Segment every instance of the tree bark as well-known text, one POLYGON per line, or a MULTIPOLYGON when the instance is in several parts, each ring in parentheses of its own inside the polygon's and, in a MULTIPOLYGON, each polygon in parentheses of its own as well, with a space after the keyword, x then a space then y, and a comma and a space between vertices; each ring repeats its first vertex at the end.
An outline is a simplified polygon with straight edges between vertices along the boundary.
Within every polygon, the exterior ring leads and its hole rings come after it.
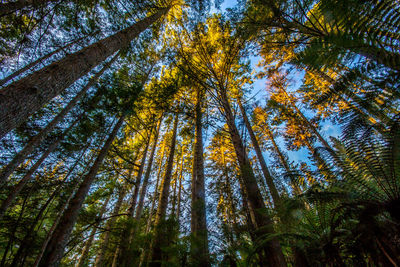
POLYGON ((162 224, 165 220, 166 211, 168 204, 170 185, 172 174, 174 156, 175 150, 178 122, 179 115, 176 112, 175 116, 170 148, 167 163, 165 174, 161 187, 161 192, 159 198, 159 203, 156 216, 155 222, 154 224, 155 230, 152 247, 152 257, 151 261, 150 266, 161 266, 163 257, 162 248, 165 244, 164 235, 163 229, 161 229, 162 224))
POLYGON ((208 245, 208 240, 206 220, 205 182, 204 171, 203 145, 202 126, 202 110, 203 94, 200 89, 196 89, 195 120, 195 139, 193 155, 192 177, 191 208, 191 233, 192 237, 191 248, 191 253, 192 263, 196 266, 206 267, 210 265, 208 245))
MULTIPOLYGON (((79 93, 73 98, 53 120, 48 123, 44 129, 43 129, 27 143, 21 151, 16 154, 12 160, 7 166, 3 168, 0 174, 0 185, 6 182, 9 177, 15 170, 29 155, 45 138, 55 127, 67 114, 70 111, 75 107, 78 102, 86 93, 97 81, 97 80, 111 65, 119 56, 118 52, 109 62, 105 64, 101 70, 97 73, 95 75, 79 93)), ((1 96, 1 90, 0 93, 1 96)))
MULTIPOLYGON (((220 99, 228 127, 232 143, 234 147, 238 162, 243 183, 248 199, 251 216, 255 219, 254 224, 256 229, 261 235, 274 233, 272 219, 266 214, 266 207, 260 191, 244 146, 238 131, 236 127, 235 122, 227 96, 225 90, 220 89, 220 99)), ((272 240, 266 243, 264 248, 265 256, 268 258, 268 262, 262 262, 263 265, 276 267, 280 266, 284 267, 287 266, 279 242, 276 238, 272 238, 272 240)))
POLYGON ((102 218, 105 212, 109 201, 111 197, 111 193, 110 195, 104 202, 101 209, 100 210, 98 215, 99 219, 92 227, 93 227, 91 233, 90 231, 89 239, 86 241, 80 257, 78 262, 76 265, 76 267, 81 267, 85 266, 89 252, 90 249, 94 240, 95 235, 97 231, 97 227, 101 221, 102 218))
POLYGON ((112 143, 124 121, 124 116, 121 116, 115 125, 107 140, 104 144, 90 170, 87 175, 85 175, 84 179, 64 213, 47 246, 39 266, 58 266, 63 255, 64 249, 67 243, 70 234, 77 219, 79 212, 99 169, 112 143))
MULTIPOLYGON (((20 69, 17 70, 8 76, 0 80, 0 86, 1 86, 18 76, 27 71, 38 64, 48 59, 61 51, 63 51, 74 44, 88 37, 89 36, 84 36, 74 40, 67 44, 39 58, 28 64, 20 69)), ((1 6, 0 9, 1 11, 1 6)))
POLYGON ((237 102, 239 106, 246 127, 249 134, 255 151, 263 173, 266 182, 270 193, 275 205, 278 206, 281 204, 281 199, 278 191, 275 185, 272 175, 271 175, 266 163, 257 139, 252 128, 248 118, 245 110, 243 106, 240 98, 237 98, 237 102))
MULTIPOLYGON (((59 213, 48 232, 47 231, 46 237, 42 244, 40 251, 35 260, 33 267, 37 267, 39 264, 41 259, 45 252, 47 245, 51 238, 61 218, 69 203, 73 197, 75 192, 79 185, 77 181, 73 186, 72 192, 71 193, 68 198, 62 206, 58 209, 59 213)), ((80 156, 75 162, 71 169, 68 173, 64 179, 64 181, 65 181, 75 168, 81 160, 82 158, 85 154, 90 145, 88 144, 80 156)), ((82 173, 87 173, 85 172, 89 169, 89 165, 87 165, 84 169, 82 173)), ((93 162, 91 161, 95 158, 93 156, 89 159, 88 163, 93 162)))
POLYGON ((74 53, 67 56, 62 59, 47 66, 40 70, 9 85, 0 91, 0 138, 26 120, 30 115, 39 110, 42 106, 61 93, 68 87, 115 52, 129 45, 130 41, 139 36, 139 34, 145 30, 169 11, 169 7, 159 9, 156 13, 136 23, 130 27, 74 53))
POLYGON ((94 267, 105 267, 104 260, 104 256, 107 250, 110 239, 111 233, 111 228, 114 224, 116 220, 116 217, 118 214, 122 205, 124 197, 125 197, 126 191, 124 188, 120 188, 118 195, 118 198, 115 204, 111 217, 107 222, 105 228, 105 232, 101 239, 102 239, 102 242, 100 246, 98 255, 97 255, 94 267))

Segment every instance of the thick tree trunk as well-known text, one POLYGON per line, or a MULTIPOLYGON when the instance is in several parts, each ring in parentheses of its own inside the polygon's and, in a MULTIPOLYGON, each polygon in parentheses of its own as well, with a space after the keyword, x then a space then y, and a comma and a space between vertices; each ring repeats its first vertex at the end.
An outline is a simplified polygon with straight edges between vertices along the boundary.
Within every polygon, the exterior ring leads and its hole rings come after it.
POLYGON ((121 116, 104 144, 90 170, 83 180, 78 190, 69 204, 52 236, 52 237, 48 244, 39 266, 58 266, 61 259, 70 234, 77 219, 79 212, 99 169, 112 143, 124 121, 124 116, 121 116))
MULTIPOLYGON (((37 256, 33 265, 33 267, 37 267, 38 266, 41 259, 45 252, 47 245, 51 238, 64 212, 69 204, 69 203, 73 197, 75 192, 79 185, 79 182, 77 182, 71 187, 73 187, 71 191, 72 191, 65 203, 58 208, 59 212, 58 216, 57 216, 48 232, 47 232, 45 240, 42 243, 40 251, 37 256)), ((85 154, 90 145, 91 144, 88 144, 78 159, 77 159, 72 167, 64 179, 64 181, 66 181, 72 172, 80 162, 85 154)), ((87 173, 85 172, 89 169, 89 165, 88 164, 84 169, 82 173, 87 173)), ((94 158, 92 155, 91 159, 89 159, 88 163, 92 162, 94 158)))
POLYGON ((99 224, 105 212, 109 201, 111 197, 111 193, 110 195, 104 202, 101 209, 100 210, 98 215, 99 219, 92 227, 93 227, 91 232, 90 233, 89 238, 85 243, 85 244, 78 262, 76 265, 76 267, 81 267, 85 266, 89 252, 90 249, 94 240, 95 235, 97 231, 97 227, 99 224))
POLYGON ((280 205, 281 201, 279 194, 272 176, 268 168, 263 155, 257 139, 252 128, 248 118, 245 110, 243 106, 240 98, 238 98, 237 101, 246 127, 249 134, 255 151, 263 173, 266 182, 270 193, 275 205, 277 206, 280 205))
POLYGON ((25 8, 37 8, 50 3, 53 2, 58 2, 61 0, 16 0, 18 1, 5 3, 0 4, 0 17, 3 16, 10 14, 25 8))
POLYGON ((107 250, 110 239, 111 233, 111 229, 115 222, 118 214, 122 205, 126 192, 126 188, 121 188, 118 193, 118 198, 115 204, 111 217, 107 222, 105 228, 105 232, 100 239, 102 240, 101 244, 99 248, 99 252, 96 258, 95 265, 93 266, 98 267, 104 267, 106 266, 104 262, 104 256, 107 250))
POLYGON ((0 207, 0 221, 6 211, 20 192, 32 177, 34 173, 49 155, 51 153, 56 149, 59 144, 80 119, 79 117, 52 143, 37 161, 28 171, 24 176, 18 183, 18 184, 13 187, 7 197, 2 203, 0 207))
MULTIPOLYGON (((27 71, 38 64, 48 59, 54 55, 66 49, 82 40, 88 37, 89 36, 84 36, 74 40, 67 44, 47 54, 28 64, 20 69, 17 70, 8 76, 0 80, 0 86, 1 86, 18 76, 27 71)), ((1 11, 1 6, 0 9, 1 11)))
POLYGON ((37 111, 45 104, 58 95, 77 80, 102 62, 108 57, 120 49, 128 46, 130 42, 142 32, 168 12, 170 8, 161 8, 154 14, 136 23, 130 27, 74 53, 67 56, 59 61, 53 63, 40 70, 9 85, 0 91, 0 138, 23 122, 32 114, 37 111))
POLYGON ((178 116, 178 112, 175 116, 172 136, 171 141, 170 149, 168 157, 166 169, 164 178, 162 182, 161 191, 159 198, 159 202, 154 225, 155 230, 153 242, 152 247, 152 258, 150 266, 161 266, 162 262, 163 255, 162 251, 162 247, 166 244, 164 236, 164 232, 162 228, 162 224, 165 220, 166 210, 168 205, 168 201, 170 188, 170 181, 171 183, 173 165, 175 149, 179 114, 178 116))
POLYGON ((197 88, 197 92, 195 108, 195 139, 193 155, 192 177, 191 208, 191 235, 192 233, 191 252, 192 264, 203 267, 210 266, 206 218, 205 186, 203 148, 202 125, 202 102, 203 96, 201 90, 197 88))
POLYGON ((157 127, 150 156, 148 162, 146 172, 143 181, 142 188, 141 186, 138 204, 136 211, 135 218, 138 222, 141 218, 143 210, 144 200, 147 192, 147 188, 149 183, 149 180, 153 163, 155 152, 156 151, 158 138, 161 126, 162 121, 161 119, 157 127))
MULTIPOLYGON (((16 154, 12 160, 7 166, 3 168, 0 174, 0 185, 6 182, 8 178, 15 170, 29 155, 46 137, 65 116, 75 107, 78 102, 86 93, 97 81, 97 80, 111 65, 119 56, 118 52, 109 62, 105 64, 101 70, 97 73, 95 75, 79 93, 73 98, 53 120, 48 123, 44 129, 43 129, 27 143, 21 151, 16 154)), ((1 90, 0 93, 1 96, 1 90)))
MULTIPOLYGON (((235 122, 227 96, 223 89, 221 89, 220 99, 228 127, 232 143, 234 147, 239 165, 244 187, 248 198, 251 216, 255 219, 254 223, 255 227, 260 234, 269 234, 274 232, 272 219, 266 214, 266 208, 249 160, 240 136, 235 124, 235 122)), ((269 264, 266 266, 280 267, 278 266, 286 267, 286 262, 281 249, 279 242, 275 237, 269 242, 267 242, 264 248, 265 255, 268 259, 268 263, 264 262, 263 264, 269 264)))

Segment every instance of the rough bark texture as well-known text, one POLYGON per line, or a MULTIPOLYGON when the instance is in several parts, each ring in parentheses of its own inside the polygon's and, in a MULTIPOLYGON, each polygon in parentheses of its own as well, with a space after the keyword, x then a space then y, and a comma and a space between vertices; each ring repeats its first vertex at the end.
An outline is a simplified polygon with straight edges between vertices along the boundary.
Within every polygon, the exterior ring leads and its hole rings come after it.
POLYGON ((122 204, 126 193, 126 191, 124 188, 120 188, 118 195, 118 198, 115 204, 111 217, 107 222, 105 228, 105 232, 100 239, 102 240, 99 250, 99 252, 96 258, 95 265, 93 266, 98 267, 105 267, 106 265, 104 262, 104 256, 107 250, 108 246, 110 240, 111 228, 114 224, 116 220, 122 204))
MULTIPOLYGON (((228 127, 232 143, 234 147, 238 162, 243 183, 248 199, 251 217, 255 219, 253 223, 257 231, 261 234, 269 234, 274 232, 273 227, 273 222, 266 212, 266 208, 254 174, 243 143, 241 139, 237 128, 236 127, 235 122, 226 93, 220 93, 220 99, 228 127)), ((267 266, 276 267, 283 266, 281 267, 287 266, 279 242, 275 237, 269 242, 267 242, 264 248, 265 255, 268 259, 268 262, 263 262, 260 264, 267 266)))
POLYGON ((99 219, 92 227, 93 227, 91 233, 90 231, 89 239, 86 241, 80 257, 76 267, 82 267, 86 265, 88 254, 94 240, 95 235, 97 231, 97 227, 99 224, 103 215, 105 212, 109 201, 111 197, 111 193, 110 196, 106 199, 101 208, 98 215, 99 219))
POLYGON ((191 253, 192 263, 196 266, 201 266, 203 267, 210 266, 208 244, 208 240, 206 220, 206 211, 205 192, 203 147, 202 126, 202 92, 197 88, 197 93, 195 109, 195 139, 193 155, 191 199, 192 199, 191 206, 191 232, 192 236, 191 249, 191 253))
POLYGON ((179 115, 177 113, 175 116, 170 148, 167 163, 165 174, 161 187, 161 192, 159 198, 159 203, 156 216, 155 223, 154 222, 155 232, 152 247, 152 258, 150 266, 162 266, 162 260, 163 256, 162 249, 163 245, 166 243, 164 239, 163 229, 161 229, 162 224, 165 220, 166 210, 168 205, 168 201, 170 188, 170 184, 172 176, 173 163, 175 150, 177 131, 178 123, 178 119, 179 115))
POLYGON ((38 71, 11 84, 0 91, 0 138, 23 122, 32 114, 37 111, 45 104, 58 95, 78 79, 86 74, 92 69, 102 62, 108 57, 117 51, 129 45, 130 41, 138 36, 151 25, 168 12, 169 8, 161 8, 158 12, 136 23, 130 27, 74 53, 69 55, 58 61, 53 63, 38 71))
POLYGON ((48 59, 54 55, 62 51, 63 51, 74 44, 86 38, 87 38, 87 36, 83 36, 83 37, 77 39, 69 43, 64 46, 57 49, 47 54, 28 64, 20 69, 17 70, 8 76, 0 80, 0 86, 4 85, 4 84, 18 76, 27 71, 38 64, 48 59))
POLYGON ((28 171, 24 176, 18 183, 18 184, 14 186, 10 192, 7 197, 2 203, 0 207, 0 219, 1 219, 6 211, 10 206, 16 197, 32 177, 34 173, 49 155, 51 153, 56 149, 59 144, 80 119, 81 118, 78 118, 53 142, 36 162, 28 171))
POLYGON ((275 205, 280 205, 281 201, 278 191, 276 188, 272 175, 271 175, 264 158, 257 139, 251 126, 245 110, 242 104, 241 99, 238 98, 237 101, 246 127, 249 134, 255 151, 263 173, 265 179, 271 195, 275 205))
POLYGON ((96 176, 97 172, 105 157, 119 129, 123 125, 124 116, 121 116, 104 144, 90 170, 87 175, 85 175, 84 179, 64 213, 47 246, 39 266, 58 266, 63 255, 64 249, 67 243, 70 234, 77 219, 79 212, 91 186, 96 176))
MULTIPOLYGON (((111 65, 119 56, 119 52, 107 63, 104 66, 94 77, 90 79, 86 86, 71 100, 56 117, 49 122, 44 129, 43 129, 27 143, 21 151, 16 154, 10 163, 5 166, 2 170, 0 174, 0 184, 6 182, 8 178, 15 170, 29 155, 46 137, 65 116, 75 107, 78 102, 86 93, 97 81, 97 80, 111 65)), ((1 90, 0 93, 1 96, 1 90)))

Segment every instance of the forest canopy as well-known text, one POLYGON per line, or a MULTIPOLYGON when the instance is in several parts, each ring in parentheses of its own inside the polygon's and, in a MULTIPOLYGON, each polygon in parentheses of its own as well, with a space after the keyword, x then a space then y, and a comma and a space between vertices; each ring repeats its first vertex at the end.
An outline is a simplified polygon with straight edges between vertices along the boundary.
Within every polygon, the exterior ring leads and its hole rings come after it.
POLYGON ((0 266, 122 266, 230 266, 295 267, 322 266, 400 266, 400 1, 378 0, 239 0, 235 1, 209 0, 4 0, 0 7, 0 266))

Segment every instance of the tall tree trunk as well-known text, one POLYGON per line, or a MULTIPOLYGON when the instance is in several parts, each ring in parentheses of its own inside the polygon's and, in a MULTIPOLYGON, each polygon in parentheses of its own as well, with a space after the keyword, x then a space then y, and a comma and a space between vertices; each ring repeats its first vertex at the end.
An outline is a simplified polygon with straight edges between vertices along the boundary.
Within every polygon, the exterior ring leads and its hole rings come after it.
POLYGON ((118 214, 122 205, 126 192, 126 188, 121 188, 118 193, 118 198, 115 204, 111 217, 107 222, 105 228, 105 232, 100 239, 101 240, 102 240, 101 244, 99 248, 99 252, 96 258, 96 260, 94 266, 97 267, 103 267, 105 266, 104 261, 104 256, 107 250, 110 239, 111 233, 111 229, 115 222, 118 214))
POLYGON ((192 236, 191 249, 191 253, 192 263, 196 266, 201 266, 203 267, 210 266, 206 218, 205 186, 203 148, 202 123, 202 110, 203 94, 200 89, 197 89, 196 95, 195 114, 195 139, 193 155, 192 177, 191 208, 191 232, 192 236))
POLYGON ((266 182, 270 193, 275 205, 278 206, 280 205, 281 201, 279 194, 272 176, 268 168, 263 155, 257 139, 252 128, 248 118, 245 110, 243 106, 240 98, 237 98, 237 102, 239 106, 246 127, 249 134, 255 151, 263 173, 266 182))
MULTIPOLYGON (((38 266, 41 259, 45 252, 47 245, 51 238, 64 212, 65 211, 74 195, 74 194, 77 189, 79 185, 78 181, 74 181, 72 187, 71 193, 65 202, 58 209, 59 213, 53 222, 52 226, 51 227, 47 233, 45 239, 42 243, 41 248, 37 256, 33 265, 33 267, 37 267, 38 266)), ((75 162, 70 170, 64 178, 64 182, 65 181, 67 180, 69 176, 73 171, 86 153, 87 149, 89 148, 90 144, 88 144, 77 160, 75 162)), ((89 168, 89 164, 88 166, 87 164, 82 173, 84 174, 89 168)), ((94 153, 93 156, 89 159, 88 163, 92 162, 94 158, 94 153)))
POLYGON ((79 51, 69 55, 60 60, 49 65, 40 70, 9 85, 0 91, 0 138, 26 120, 30 115, 39 110, 42 106, 61 93, 78 79, 86 74, 92 69, 98 65, 111 55, 122 48, 127 47, 133 39, 139 36, 139 34, 145 30, 169 11, 169 7, 165 8, 160 8, 156 13, 113 35, 91 45, 79 51))
POLYGON ((159 187, 161 176, 162 171, 163 167, 162 167, 164 155, 165 153, 165 145, 164 143, 162 156, 161 158, 159 167, 157 175, 156 183, 155 188, 153 195, 152 201, 149 213, 149 217, 147 221, 145 233, 147 233, 151 230, 150 229, 152 222, 155 205, 157 199, 159 195, 159 187))
MULTIPOLYGON (((21 151, 16 154, 12 160, 7 166, 3 168, 0 174, 0 185, 6 182, 8 178, 15 170, 29 155, 46 137, 63 118, 75 107, 78 102, 86 93, 97 81, 97 80, 111 65, 118 58, 120 53, 117 53, 109 62, 105 64, 101 70, 93 76, 84 88, 73 98, 53 120, 48 123, 44 129, 43 129, 27 143, 21 151)), ((0 93, 1 96, 1 90, 0 93)))
POLYGON ((37 8, 43 6, 52 2, 58 2, 61 0, 18 0, 14 2, 9 2, 0 4, 0 17, 10 14, 25 8, 37 8))
POLYGON ((154 139, 153 144, 148 162, 146 172, 144 177, 142 186, 140 190, 140 192, 138 204, 135 216, 136 221, 139 221, 141 218, 143 210, 144 201, 146 194, 152 167, 155 153, 157 147, 157 143, 161 126, 162 120, 160 120, 157 127, 154 139))
POLYGON ((284 88, 281 88, 282 91, 288 100, 289 100, 290 104, 302 120, 305 125, 317 138, 322 144, 329 152, 331 154, 336 158, 338 158, 337 157, 333 149, 332 148, 325 139, 324 139, 316 128, 305 116, 296 105, 292 99, 289 95, 284 88))
POLYGON ((301 194, 301 190, 297 182, 295 177, 292 172, 292 170, 286 158, 280 149, 275 140, 275 138, 272 131, 269 126, 267 121, 265 121, 263 125, 263 129, 264 129, 268 136, 268 138, 271 142, 273 146, 275 152, 278 156, 279 160, 284 168, 286 173, 289 177, 295 194, 301 194))
POLYGON ((168 204, 170 185, 172 174, 173 165, 175 149, 179 115, 176 112, 175 116, 172 136, 171 141, 170 149, 168 157, 166 169, 164 178, 162 182, 161 191, 159 198, 159 202, 154 225, 155 231, 152 246, 152 257, 150 265, 153 266, 161 266, 163 257, 162 248, 166 243, 163 228, 162 230, 162 225, 165 220, 166 211, 168 204))
MULTIPOLYGON (((222 88, 220 91, 220 99, 228 127, 232 143, 234 147, 238 162, 243 183, 248 199, 250 208, 251 216, 255 219, 254 224, 257 230, 261 235, 266 234, 270 234, 274 232, 272 219, 266 214, 266 208, 255 177, 243 143, 239 134, 225 90, 222 88)), ((282 267, 286 266, 286 262, 281 249, 279 242, 276 238, 271 238, 273 239, 265 244, 264 251, 268 259, 268 263, 264 262, 267 266, 282 267)))
MULTIPOLYGON (((177 204, 176 217, 179 224, 180 213, 181 209, 181 194, 182 188, 183 170, 184 158, 182 155, 181 161, 180 170, 178 178, 178 191, 177 204)), ((183 150, 182 148, 182 152, 183 154, 183 150)))
POLYGON ((6 211, 20 192, 25 186, 32 177, 34 173, 49 155, 51 153, 56 149, 59 144, 64 138, 80 119, 81 116, 73 122, 47 149, 31 168, 28 171, 24 176, 18 183, 18 184, 13 187, 7 197, 2 203, 0 207, 0 221, 6 211))
POLYGON ((48 244, 39 266, 58 266, 61 259, 70 234, 77 219, 79 212, 99 169, 112 143, 124 121, 125 116, 121 116, 115 125, 107 140, 104 144, 90 170, 83 180, 78 190, 69 204, 52 236, 52 237, 48 244))
POLYGON ((104 202, 101 209, 100 210, 98 215, 99 219, 97 222, 98 223, 93 224, 91 234, 90 232, 89 238, 85 243, 85 244, 78 262, 76 265, 76 267, 81 267, 85 266, 89 252, 90 249, 94 240, 95 235, 97 231, 97 227, 101 221, 102 218, 105 212, 109 201, 111 197, 111 193, 110 195, 104 202))
MULTIPOLYGON (((130 266, 132 263, 132 259, 128 252, 129 247, 131 242, 133 238, 133 230, 130 224, 127 225, 121 234, 119 245, 118 266, 130 266)), ((135 187, 130 201, 129 207, 127 212, 128 220, 133 221, 139 189, 141 184, 141 177, 143 173, 145 163, 150 142, 150 139, 147 143, 143 152, 141 163, 138 172, 135 183, 135 187)))
MULTIPOLYGON (((89 36, 84 36, 74 40, 67 44, 43 56, 28 64, 20 69, 17 70, 8 76, 0 80, 0 86, 1 86, 18 76, 27 71, 33 67, 44 61, 48 59, 54 55, 66 49, 82 40, 88 37, 89 36)), ((1 6, 0 9, 1 11, 1 6)))
MULTIPOLYGON (((153 216, 156 200, 159 194, 159 185, 163 167, 163 163, 165 154, 166 143, 166 139, 162 142, 161 153, 161 157, 159 162, 159 166, 157 174, 155 189, 153 193, 153 195, 149 212, 149 214, 146 225, 145 232, 146 234, 149 233, 152 222, 153 216)), ((149 257, 151 246, 148 244, 146 244, 140 257, 139 267, 141 267, 143 264, 149 257)), ((170 128, 169 126, 166 132, 169 132, 170 128)))

